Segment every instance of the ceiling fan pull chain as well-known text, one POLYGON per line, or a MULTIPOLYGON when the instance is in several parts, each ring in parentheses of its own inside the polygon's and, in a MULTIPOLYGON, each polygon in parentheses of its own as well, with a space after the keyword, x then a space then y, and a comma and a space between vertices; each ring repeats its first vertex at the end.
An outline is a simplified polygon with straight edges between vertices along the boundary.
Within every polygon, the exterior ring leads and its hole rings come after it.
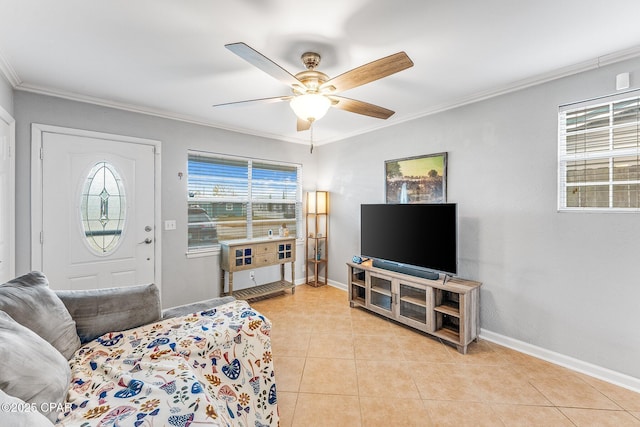
POLYGON ((313 145, 313 136, 314 122, 312 119, 310 122, 310 155, 311 153, 312 155, 314 146, 313 145))

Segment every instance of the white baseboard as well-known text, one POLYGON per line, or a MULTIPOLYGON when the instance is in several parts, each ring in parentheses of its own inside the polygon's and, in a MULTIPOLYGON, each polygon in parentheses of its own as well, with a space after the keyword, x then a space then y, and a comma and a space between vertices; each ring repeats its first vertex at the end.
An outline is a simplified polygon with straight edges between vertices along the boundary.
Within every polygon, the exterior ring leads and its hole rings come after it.
MULTIPOLYGON (((339 289, 345 291, 347 291, 347 285, 344 284, 339 282, 334 281, 327 279, 327 283, 328 285, 339 289)), ((296 285, 306 284, 306 278, 296 279, 296 285)), ((308 280, 313 281, 315 280, 315 276, 310 276, 308 280)), ((321 275, 319 281, 321 282, 325 280, 326 279, 322 276, 321 275)))
MULTIPOLYGON (((640 392, 640 379, 605 368, 577 359, 558 353, 530 344, 481 328, 480 333, 480 338, 512 349, 555 364, 593 377, 636 392, 640 392)), ((347 291, 347 285, 343 283, 329 280, 329 285, 342 290, 347 291)))
POLYGON ((348 291, 347 285, 342 283, 331 280, 328 280, 327 283, 331 286, 339 289, 344 291, 348 291))
POLYGON ((480 338, 512 349, 532 356, 567 368, 593 377, 636 392, 640 392, 640 379, 633 377, 605 368, 577 359, 558 353, 527 343, 480 328, 480 338))

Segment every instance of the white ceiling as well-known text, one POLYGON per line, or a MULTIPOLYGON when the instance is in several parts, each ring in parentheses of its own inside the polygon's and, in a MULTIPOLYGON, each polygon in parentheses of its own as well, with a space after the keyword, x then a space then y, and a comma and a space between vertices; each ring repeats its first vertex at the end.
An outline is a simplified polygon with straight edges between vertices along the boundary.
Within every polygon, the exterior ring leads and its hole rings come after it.
POLYGON ((343 95, 392 109, 397 113, 386 121, 333 109, 314 125, 315 144, 331 142, 511 90, 640 54, 640 0, 400 0, 228 0, 0 0, 0 69, 15 88, 186 120, 241 132, 308 144, 309 132, 296 132, 295 117, 287 103, 212 108, 213 104, 290 94, 289 88, 224 48, 227 43, 243 41, 292 73, 304 70, 299 55, 308 50, 319 52, 323 59, 318 69, 332 77, 363 64, 404 50, 415 63, 414 67, 347 92, 343 95))

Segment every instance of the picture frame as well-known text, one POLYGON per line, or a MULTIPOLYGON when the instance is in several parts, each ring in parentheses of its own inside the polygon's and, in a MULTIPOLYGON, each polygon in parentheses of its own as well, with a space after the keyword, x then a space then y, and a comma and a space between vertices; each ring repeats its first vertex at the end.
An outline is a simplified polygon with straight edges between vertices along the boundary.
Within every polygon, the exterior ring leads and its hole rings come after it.
POLYGON ((387 204, 411 204, 446 203, 447 199, 446 185, 447 179, 447 152, 438 153, 385 161, 385 199, 387 204))

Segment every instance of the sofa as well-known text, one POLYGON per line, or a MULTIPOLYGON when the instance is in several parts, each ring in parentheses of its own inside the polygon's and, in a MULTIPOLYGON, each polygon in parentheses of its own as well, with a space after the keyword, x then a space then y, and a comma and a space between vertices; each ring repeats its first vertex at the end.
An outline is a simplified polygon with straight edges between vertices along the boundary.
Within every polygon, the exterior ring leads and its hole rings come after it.
POLYGON ((84 291, 52 291, 44 274, 35 271, 0 285, 0 417, 2 425, 35 427, 44 426, 178 426, 201 425, 251 427, 264 427, 278 424, 278 414, 275 377, 272 360, 270 336, 271 322, 245 302, 229 296, 162 310, 159 289, 154 284, 84 291))

